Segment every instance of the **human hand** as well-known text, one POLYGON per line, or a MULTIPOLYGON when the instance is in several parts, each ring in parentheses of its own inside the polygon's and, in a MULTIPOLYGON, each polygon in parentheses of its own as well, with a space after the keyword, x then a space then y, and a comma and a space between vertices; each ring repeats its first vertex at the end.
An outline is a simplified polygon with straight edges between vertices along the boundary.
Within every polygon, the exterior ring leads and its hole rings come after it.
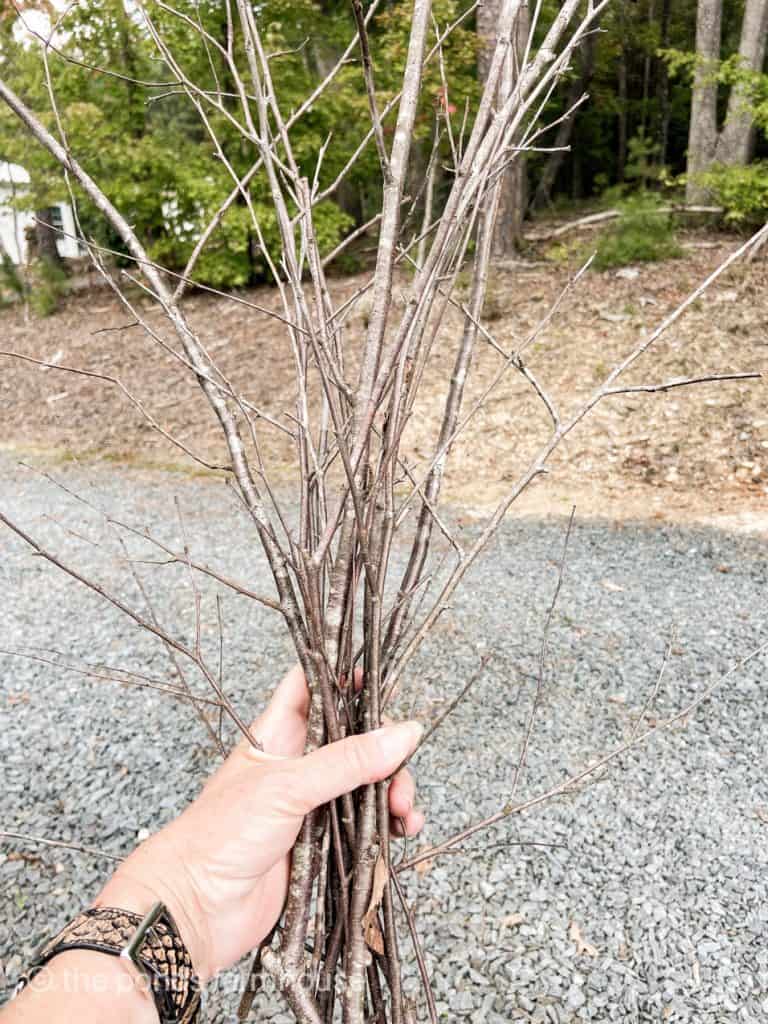
MULTIPOLYGON (((310 698, 302 670, 297 666, 284 677, 264 714, 253 724, 251 733, 263 746, 261 751, 242 741, 181 816, 139 846, 117 870, 95 903, 145 913, 157 899, 164 902, 174 917, 202 983, 258 945, 278 920, 287 894, 291 852, 306 814, 341 794, 389 777, 415 749, 422 733, 418 723, 403 723, 339 741, 303 756, 310 698)), ((389 788, 389 808, 398 834, 401 820, 409 836, 417 833, 423 825, 423 814, 414 808, 415 787, 409 771, 403 770, 394 775, 389 788)))

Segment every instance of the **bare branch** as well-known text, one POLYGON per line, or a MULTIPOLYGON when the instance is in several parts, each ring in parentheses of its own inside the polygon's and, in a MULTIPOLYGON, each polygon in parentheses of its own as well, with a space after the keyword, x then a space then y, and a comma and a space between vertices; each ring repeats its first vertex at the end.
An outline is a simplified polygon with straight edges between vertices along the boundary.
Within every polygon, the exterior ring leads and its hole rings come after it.
POLYGON ((111 854, 97 848, 59 840, 53 840, 43 837, 8 831, 0 831, 0 838, 50 847, 70 850, 112 861, 117 863, 121 862, 124 858, 111 854))
POLYGON ((219 700, 226 709, 229 715, 251 745, 258 745, 251 735, 250 730, 220 688, 203 661, 185 645, 126 605, 121 599, 105 590, 102 585, 88 578, 50 552, 17 525, 0 512, 0 521, 28 545, 40 556, 97 594, 148 632, 153 634, 174 650, 187 657, 197 666, 216 693, 219 700))
POLYGON ((634 731, 632 736, 611 751, 591 761, 588 766, 538 795, 518 804, 509 804, 486 818, 477 822, 441 843, 422 851, 396 867, 398 873, 412 868, 423 861, 432 859, 481 831, 513 815, 519 814, 572 791, 580 783, 594 776, 625 753, 646 742, 649 738, 685 721, 701 704, 710 699, 716 689, 731 678, 752 660, 768 649, 768 640, 736 663, 731 669, 708 686, 698 696, 669 718, 656 724, 637 735, 634 731))
POLYGON ((762 379, 762 374, 758 372, 745 372, 729 374, 715 374, 684 378, 674 378, 661 384, 629 385, 622 387, 603 389, 603 397, 629 393, 644 393, 665 392, 680 387, 717 382, 745 380, 757 380, 762 379))

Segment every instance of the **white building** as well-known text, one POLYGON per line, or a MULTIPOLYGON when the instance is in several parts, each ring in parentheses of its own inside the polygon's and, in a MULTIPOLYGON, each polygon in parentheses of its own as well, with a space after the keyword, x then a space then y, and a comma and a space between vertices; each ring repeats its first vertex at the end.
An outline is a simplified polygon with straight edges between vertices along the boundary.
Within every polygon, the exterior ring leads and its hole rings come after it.
MULTIPOLYGON (((12 201, 24 195, 30 183, 30 176, 22 166, 5 161, 0 161, 0 245, 15 264, 27 263, 27 231, 35 224, 35 212, 19 208, 12 201)), ((60 233, 57 237, 57 248, 62 258, 76 258, 83 253, 77 241, 73 212, 69 203, 61 202, 49 207, 49 221, 60 233)))

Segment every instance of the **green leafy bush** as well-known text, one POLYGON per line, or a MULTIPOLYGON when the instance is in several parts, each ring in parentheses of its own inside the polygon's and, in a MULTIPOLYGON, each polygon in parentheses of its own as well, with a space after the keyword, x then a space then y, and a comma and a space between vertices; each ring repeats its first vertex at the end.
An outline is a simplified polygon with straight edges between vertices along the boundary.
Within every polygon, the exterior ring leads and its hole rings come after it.
POLYGON ((647 193, 639 193, 625 199, 618 204, 620 215, 616 222, 602 234, 599 240, 594 265, 595 269, 603 270, 639 262, 650 262, 678 257, 682 251, 676 239, 673 220, 669 213, 664 212, 662 203, 657 196, 647 193))
POLYGON ((18 268, 4 248, 0 247, 0 304, 10 303, 16 299, 23 299, 26 293, 26 288, 24 280, 18 268))
POLYGON ((61 300, 66 292, 67 284, 67 276, 63 268, 47 259, 38 259, 30 267, 31 284, 29 291, 29 304, 31 309, 37 316, 44 317, 51 315, 57 311, 61 300))
MULTIPOLYGON (((250 172, 258 155, 230 82, 229 58, 207 40, 226 40, 229 29, 227 4, 184 0, 176 7, 152 6, 152 21, 189 78, 208 89, 224 88, 224 99, 205 105, 205 125, 182 90, 136 86, 134 80, 161 81, 156 47, 144 21, 122 0, 72 5, 59 45, 76 60, 50 60, 51 84, 71 148, 146 244, 150 257, 173 272, 183 271, 202 231, 232 191, 234 182, 249 175, 248 196, 239 194, 217 226, 191 275, 194 281, 226 290, 270 279, 269 258, 280 261, 281 241, 266 171, 250 172), (90 67, 130 69, 130 77, 90 72, 90 67), (187 26, 191 16, 207 35, 204 40, 187 26)), ((330 253, 355 224, 367 221, 381 208, 381 193, 376 146, 364 146, 350 168, 346 167, 367 133, 368 101, 357 58, 345 62, 336 78, 291 127, 291 140, 299 171, 323 193, 344 173, 343 183, 313 208, 314 226, 323 254, 330 253), (323 149, 332 134, 333 146, 323 149)), ((284 117, 297 109, 345 50, 355 27, 348 3, 319 3, 314 0, 263 0, 253 8, 268 52, 281 54, 272 69, 284 117)), ((425 65, 425 84, 415 131, 417 146, 430 148, 437 114, 458 116, 476 98, 476 34, 468 23, 444 38, 441 54, 450 69, 451 95, 445 95, 440 60, 425 65)), ((59 168, 43 148, 32 145, 5 104, 0 104, 0 156, 25 167, 31 177, 23 208, 39 209, 68 198, 59 168)), ((57 131, 38 48, 23 42, 14 17, 0 18, 0 55, 10 85, 39 113, 49 130, 57 131)), ((407 54, 412 0, 390 0, 368 25, 380 56, 376 81, 381 107, 396 95, 407 54)), ((98 210, 76 187, 79 219, 85 235, 100 245, 123 252, 124 247, 98 210)), ((433 0, 435 25, 451 25, 466 5, 465 0, 433 0)), ((235 18, 233 57, 244 80, 249 78, 244 42, 235 18)), ((384 121, 388 136, 394 129, 394 111, 384 121)), ((298 214, 289 199, 289 217, 298 214)), ((451 150, 443 137, 444 156, 451 150)))
POLYGON ((41 317, 48 316, 56 312, 67 289, 67 275, 63 268, 47 259, 39 258, 33 261, 24 272, 13 262, 8 253, 0 248, 0 306, 5 306, 17 301, 28 301, 29 307, 34 314, 41 317))
POLYGON ((759 161, 747 166, 715 166, 702 177, 702 182, 710 190, 715 201, 724 208, 726 221, 747 226, 758 226, 768 220, 768 161, 759 161))

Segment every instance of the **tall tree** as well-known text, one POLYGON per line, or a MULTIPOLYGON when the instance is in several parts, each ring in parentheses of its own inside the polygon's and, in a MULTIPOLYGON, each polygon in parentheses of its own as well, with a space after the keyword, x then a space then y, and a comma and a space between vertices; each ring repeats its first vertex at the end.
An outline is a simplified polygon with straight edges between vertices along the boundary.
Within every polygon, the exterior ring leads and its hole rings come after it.
MULTIPOLYGON (((755 131, 753 114, 749 107, 749 86, 742 80, 737 80, 731 87, 723 130, 718 131, 717 107, 723 0, 699 0, 697 11, 696 49, 697 63, 694 80, 688 145, 686 198, 688 202, 698 202, 706 198, 706 189, 698 178, 713 162, 742 167, 749 161, 754 147, 755 131)), ((766 51, 766 34, 768 30, 768 0, 746 0, 741 28, 739 48, 740 71, 762 72, 766 51)))
POLYGON ((717 116, 717 81, 716 74, 720 57, 722 18, 722 0, 699 0, 697 10, 696 37, 696 53, 698 60, 694 76, 688 145, 686 199, 689 203, 699 202, 706 198, 706 190, 697 179, 700 174, 708 168, 714 157, 718 139, 717 116))
MULTIPOLYGON (((671 113, 669 67, 663 57, 658 56, 658 129, 659 161, 662 166, 667 165, 671 113)), ((670 40, 671 0, 662 0, 659 35, 661 51, 668 49, 670 40)))
POLYGON ((585 36, 579 51, 579 66, 577 74, 573 77, 566 96, 565 105, 566 115, 559 125, 553 144, 553 151, 549 156, 543 170, 531 205, 535 208, 541 208, 550 202, 552 190, 559 172, 566 158, 573 131, 575 106, 588 90, 594 73, 596 49, 600 19, 598 15, 593 22, 593 30, 585 36))
MULTIPOLYGON (((527 204, 527 175, 525 159, 522 153, 518 153, 511 161, 504 174, 504 184, 500 193, 493 243, 493 255, 499 257, 510 257, 519 247, 522 240, 522 224, 527 204)), ((514 45, 508 55, 499 91, 499 97, 509 96, 513 91, 527 47, 530 30, 530 15, 527 0, 523 0, 516 15, 513 33, 514 45)), ((485 82, 491 57, 496 46, 501 10, 501 0, 489 0, 477 9, 477 30, 480 37, 480 47, 478 55, 478 73, 481 81, 485 82)))
POLYGON ((629 131, 628 126, 629 121, 628 98, 628 66, 629 54, 626 1, 619 4, 619 16, 620 46, 616 70, 617 74, 617 175, 619 182, 623 182, 627 163, 629 131))
MULTIPOLYGON (((750 161, 754 148, 755 136, 754 120, 748 105, 748 95, 744 85, 737 83, 732 87, 729 97, 726 119, 717 142, 715 157, 718 162, 728 165, 743 165, 750 161)), ((746 70, 757 72, 762 71, 765 59, 768 30, 768 0, 746 0, 740 38, 739 53, 742 67, 746 70)))

